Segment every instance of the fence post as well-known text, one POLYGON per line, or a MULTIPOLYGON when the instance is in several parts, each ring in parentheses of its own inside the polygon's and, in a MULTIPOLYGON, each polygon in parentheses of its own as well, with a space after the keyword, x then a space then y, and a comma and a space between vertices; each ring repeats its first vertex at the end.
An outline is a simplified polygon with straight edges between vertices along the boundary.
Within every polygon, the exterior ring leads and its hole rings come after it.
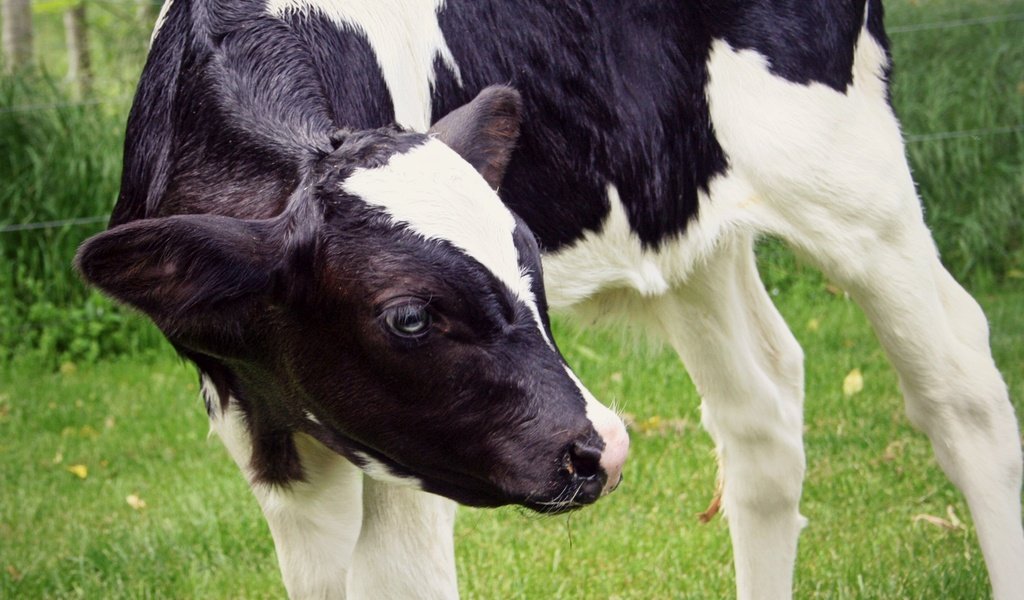
POLYGON ((151 30, 154 25, 158 8, 154 0, 135 0, 136 4, 136 18, 140 24, 144 26, 147 30, 151 30))
POLYGON ((78 98, 88 97, 91 92, 92 75, 87 35, 85 0, 81 0, 73 7, 64 12, 63 17, 68 58, 68 73, 67 77, 78 98))
POLYGON ((32 63, 33 45, 32 16, 30 0, 2 0, 2 42, 4 57, 4 71, 9 74, 28 67, 32 63))

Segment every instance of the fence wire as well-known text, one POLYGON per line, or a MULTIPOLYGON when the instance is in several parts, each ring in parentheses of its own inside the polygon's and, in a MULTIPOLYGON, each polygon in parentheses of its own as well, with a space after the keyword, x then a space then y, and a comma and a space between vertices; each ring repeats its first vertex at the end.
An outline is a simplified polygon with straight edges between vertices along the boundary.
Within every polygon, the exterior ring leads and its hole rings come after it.
POLYGON ((906 134, 905 139, 906 144, 964 138, 978 138, 1004 134, 1010 134, 1024 132, 1024 125, 1010 126, 982 129, 936 132, 920 134, 906 134))
POLYGON ((0 233, 7 233, 21 231, 25 231, 60 228, 64 227, 100 223, 108 220, 109 216, 93 216, 91 217, 85 217, 39 222, 35 222, 12 224, 0 226, 0 233))
POLYGON ((903 25, 899 25, 885 28, 889 34, 900 33, 905 33, 931 30, 952 29, 971 26, 997 24, 1024 21, 1024 13, 1011 13, 1011 14, 987 16, 974 18, 903 25))
POLYGON ((21 105, 6 107, 0 107, 0 114, 26 112, 32 112, 76 107, 91 106, 106 104, 111 104, 133 99, 131 95, 127 95, 111 98, 95 98, 76 101, 59 102, 35 104, 21 105))
MULTIPOLYGON (((981 129, 936 132, 921 134, 908 134, 903 138, 906 144, 969 138, 977 139, 991 136, 1020 133, 1024 133, 1024 125, 981 129)), ((22 231, 43 230, 100 223, 108 220, 110 216, 99 215, 95 216, 39 222, 19 223, 0 226, 0 234, 22 231)))

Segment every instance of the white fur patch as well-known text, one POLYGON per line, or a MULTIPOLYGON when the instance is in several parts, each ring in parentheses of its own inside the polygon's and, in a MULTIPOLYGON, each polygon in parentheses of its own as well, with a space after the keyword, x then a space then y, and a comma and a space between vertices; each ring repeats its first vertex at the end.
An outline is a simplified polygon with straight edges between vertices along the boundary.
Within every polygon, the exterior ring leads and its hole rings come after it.
POLYGON ((586 402, 585 408, 587 417, 596 431, 601 437, 605 445, 599 461, 601 467, 607 475, 607 479, 603 493, 607 493, 614 489, 619 483, 629 447, 629 439, 624 422, 617 414, 599 402, 583 384, 569 367, 565 366, 566 373, 579 389, 586 402))
POLYGON ((805 232, 820 232, 820 243, 854 248, 863 247, 852 237, 881 231, 896 213, 914 218, 918 210, 916 197, 902 189, 904 159, 898 124, 886 100, 882 78, 887 60, 881 47, 864 31, 857 44, 853 86, 844 94, 822 84, 795 84, 771 73, 766 59, 753 50, 734 50, 723 40, 714 41, 708 63, 709 81, 706 91, 716 134, 730 161, 730 170, 710 180, 708 193, 698 192, 699 217, 689 223, 683 235, 665 241, 656 252, 645 248, 632 230, 615 184, 608 185, 607 196, 611 209, 599 232, 590 232, 572 246, 544 257, 545 281, 548 301, 553 310, 581 306, 609 291, 629 290, 643 297, 655 297, 684 284, 692 272, 703 264, 722 242, 733 235, 777 234, 790 239, 802 239, 805 232), (881 173, 892 187, 868 202, 852 202, 840 207, 821 199, 860 196, 867 181, 877 185, 881 173), (848 211, 846 223, 835 220, 836 209, 848 211), (845 237, 850 243, 835 243, 845 237))
POLYGON ((531 278, 520 270, 518 252, 512 239, 516 224, 512 214, 478 173, 454 151, 438 140, 432 139, 406 153, 394 155, 385 166, 373 169, 357 169, 343 184, 344 191, 358 196, 370 205, 383 208, 394 222, 403 224, 426 239, 445 240, 483 265, 528 306, 545 340, 550 343, 544 330, 531 285, 531 278))
POLYGON ((151 34, 150 45, 151 47, 166 19, 167 14, 173 3, 173 0, 165 0, 161 7, 153 30, 151 34))
POLYGON ((290 12, 319 12, 340 27, 365 35, 376 57, 392 99, 397 124, 416 131, 426 132, 430 125, 431 109, 431 92, 436 80, 434 69, 435 59, 439 57, 451 71, 461 85, 461 75, 439 26, 437 12, 444 4, 444 0, 267 0, 267 13, 280 18, 290 12))
POLYGON ((545 285, 549 304, 555 310, 578 306, 606 291, 631 290, 643 297, 657 297, 685 281, 694 268, 710 255, 723 235, 738 229, 756 229, 760 211, 758 200, 750 186, 728 174, 713 179, 709 186, 711 194, 699 193, 699 219, 689 223, 685 235, 666 241, 657 252, 644 248, 640 239, 632 230, 616 186, 609 185, 606 193, 611 208, 600 231, 588 233, 574 245, 544 256, 545 285))
POLYGON ((455 565, 453 530, 455 521, 456 503, 440 496, 379 482, 365 476, 363 484, 364 494, 363 526, 357 546, 347 596, 351 600, 404 599, 459 600, 455 565))

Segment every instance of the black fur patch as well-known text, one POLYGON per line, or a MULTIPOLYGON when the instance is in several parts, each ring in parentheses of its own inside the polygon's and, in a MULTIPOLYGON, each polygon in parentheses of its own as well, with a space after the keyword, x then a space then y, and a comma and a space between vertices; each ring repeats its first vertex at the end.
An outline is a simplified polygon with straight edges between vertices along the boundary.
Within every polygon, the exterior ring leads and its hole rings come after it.
POLYGON ((796 83, 821 83, 843 92, 851 82, 854 50, 863 22, 865 0, 718 0, 705 3, 707 20, 713 37, 724 39, 735 49, 752 49, 766 57, 773 73, 796 83))
POLYGON ((524 108, 522 134, 501 191, 502 198, 529 226, 548 252, 578 240, 586 231, 599 229, 608 210, 606 185, 617 186, 632 227, 644 243, 653 247, 669 236, 680 234, 697 211, 697 195, 713 176, 726 168, 725 158, 713 135, 703 92, 710 39, 700 25, 699 12, 688 3, 673 3, 671 8, 652 2, 487 3, 470 0, 451 0, 440 17, 442 29, 463 75, 463 90, 442 70, 435 91, 435 119, 469 99, 484 85, 507 82, 522 93, 524 108), (479 35, 479 23, 494 23, 486 35, 479 35))

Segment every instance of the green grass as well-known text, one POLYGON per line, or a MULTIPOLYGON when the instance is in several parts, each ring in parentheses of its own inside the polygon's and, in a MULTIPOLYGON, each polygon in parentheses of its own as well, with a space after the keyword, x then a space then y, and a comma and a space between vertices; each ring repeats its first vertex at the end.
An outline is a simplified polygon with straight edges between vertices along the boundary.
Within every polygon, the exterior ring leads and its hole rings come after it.
MULTIPOLYGON (((132 93, 143 63, 145 42, 148 37, 135 23, 110 12, 124 9, 131 16, 133 4, 89 3, 89 18, 97 90, 91 104, 78 105, 63 75, 65 58, 62 48, 61 0, 33 3, 38 70, 15 77, 0 76, 0 226, 108 215, 117 197, 125 123, 132 93)), ((29 352, 54 367, 62 361, 134 350, 140 343, 152 347, 155 336, 140 337, 140 329, 114 312, 110 303, 85 291, 70 264, 76 248, 85 238, 104 229, 105 223, 90 224, 0 233, 0 362, 29 352)))
MULTIPOLYGON (((0 597, 186 597, 257 598, 283 595, 270 537, 254 499, 217 439, 206 439, 207 425, 192 371, 165 352, 144 360, 117 360, 55 373, 30 365, 0 371, 0 481, 0 597), (136 493, 148 506, 135 511, 124 498, 136 493), (89 469, 83 480, 66 469, 80 463, 89 469)), ((571 363, 595 394, 636 416, 626 483, 609 498, 570 516, 540 518, 517 509, 461 510, 456 534, 461 588, 465 598, 717 598, 730 596, 733 584, 728 532, 721 518, 703 526, 696 521, 715 489, 715 469, 709 437, 699 428, 698 398, 672 353, 621 342, 620 333, 576 331, 559 322, 558 336, 571 363)), ((979 598, 988 593, 985 572, 965 503, 936 467, 926 438, 912 431, 904 417, 893 374, 858 309, 845 298, 828 293, 824 282, 807 273, 779 290, 777 300, 808 354, 806 429, 808 473, 802 509, 811 522, 801 538, 796 594, 802 598, 979 598), (952 532, 914 519, 920 513, 946 518, 950 505, 966 527, 952 532), (841 393, 842 378, 854 367, 864 372, 865 390, 849 399, 841 393)), ((1020 411, 1024 390, 1024 286, 1008 286, 980 296, 992 320, 993 347, 1020 411)))
POLYGON ((197 385, 185 367, 166 355, 153 362, 110 362, 76 374, 67 366, 61 374, 27 372, 5 373, 0 392, 4 502, 0 506, 0 562, 6 571, 0 584, 0 597, 109 597, 140 598, 144 597, 233 596, 238 565, 245 566, 244 580, 268 596, 280 595, 279 577, 273 572, 273 550, 249 491, 224 451, 206 438, 205 413, 196 401, 197 385), (135 512, 124 499, 133 492, 146 501, 147 508, 135 512), (81 480, 66 469, 75 465, 86 465, 88 476, 81 480))

